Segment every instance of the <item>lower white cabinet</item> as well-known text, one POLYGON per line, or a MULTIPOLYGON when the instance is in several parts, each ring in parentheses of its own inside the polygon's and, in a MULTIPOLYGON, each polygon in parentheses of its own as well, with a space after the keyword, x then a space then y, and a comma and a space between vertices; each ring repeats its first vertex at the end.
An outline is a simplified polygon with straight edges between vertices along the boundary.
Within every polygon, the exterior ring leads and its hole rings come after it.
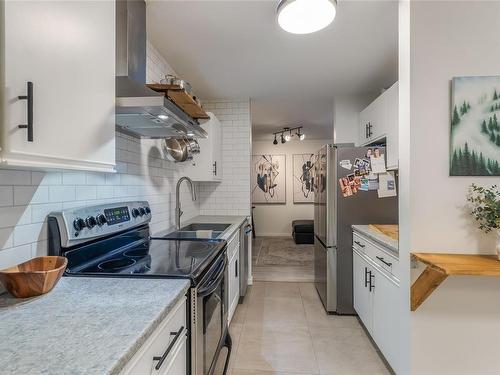
POLYGON ((187 301, 184 299, 177 304, 126 365, 120 375, 187 375, 187 328, 186 315, 187 301))
POLYGON ((395 372, 398 373, 399 367, 399 326, 398 305, 397 301, 398 297, 399 282, 395 277, 375 263, 367 254, 353 247, 353 287, 354 307, 360 318, 363 323, 387 361, 395 372))
POLYGON ((227 252, 229 261, 228 270, 228 323, 230 323, 237 307, 239 299, 240 289, 240 285, 239 281, 240 279, 239 270, 240 252, 239 231, 237 231, 231 238, 228 243, 227 248, 227 252))

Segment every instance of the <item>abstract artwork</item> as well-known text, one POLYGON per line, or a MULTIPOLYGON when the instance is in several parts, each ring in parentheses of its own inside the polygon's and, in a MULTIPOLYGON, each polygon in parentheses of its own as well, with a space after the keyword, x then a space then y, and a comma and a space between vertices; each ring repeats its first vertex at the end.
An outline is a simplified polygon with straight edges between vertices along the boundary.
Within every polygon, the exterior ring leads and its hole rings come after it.
POLYGON ((315 154, 293 154, 293 203, 314 203, 314 178, 315 154))
POLYGON ((285 155, 252 155, 252 162, 253 167, 252 176, 252 202, 258 204, 286 204, 286 179, 285 177, 286 159, 285 155))
POLYGON ((450 147, 450 176, 500 176, 500 76, 486 76, 482 77, 453 77, 452 86, 451 130, 450 147))

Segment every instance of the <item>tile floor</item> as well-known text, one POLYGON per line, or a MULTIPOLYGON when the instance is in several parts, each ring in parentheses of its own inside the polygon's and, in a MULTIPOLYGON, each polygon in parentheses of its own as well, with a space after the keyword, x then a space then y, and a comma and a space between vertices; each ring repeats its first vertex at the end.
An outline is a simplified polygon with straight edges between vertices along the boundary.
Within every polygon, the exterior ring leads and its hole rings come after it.
POLYGON ((269 265, 263 265, 259 260, 262 248, 266 245, 266 241, 275 241, 280 238, 287 246, 296 248, 297 252, 300 252, 304 246, 312 246, 310 245, 296 245, 293 241, 292 237, 256 237, 252 242, 252 273, 254 281, 275 281, 298 282, 314 282, 314 272, 312 259, 308 265, 288 265, 285 258, 283 264, 269 265))
POLYGON ((239 305, 230 327, 233 344, 233 353, 230 363, 229 375, 334 375, 367 374, 371 375, 390 374, 355 317, 329 315, 325 313, 312 283, 256 282, 250 289, 243 304, 239 305))

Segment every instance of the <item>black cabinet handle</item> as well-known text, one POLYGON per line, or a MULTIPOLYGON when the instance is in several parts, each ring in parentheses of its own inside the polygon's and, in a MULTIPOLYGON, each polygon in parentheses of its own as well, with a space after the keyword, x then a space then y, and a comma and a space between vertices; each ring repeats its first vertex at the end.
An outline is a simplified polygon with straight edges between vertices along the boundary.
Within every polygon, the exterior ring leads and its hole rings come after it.
POLYGON ((216 160, 213 164, 213 173, 216 177, 217 175, 217 162, 216 160))
POLYGON ((368 126, 368 137, 370 138, 373 134, 371 128, 372 130, 372 125, 369 121, 368 126))
POLYGON ((365 288, 368 287, 368 270, 366 266, 365 269, 365 288))
POLYGON ((238 260, 236 260, 235 263, 235 277, 238 277, 238 260))
POLYGON ((375 286, 373 282, 372 284, 372 279, 376 278, 375 277, 375 274, 374 276, 370 270, 369 274, 370 272, 369 279, 369 289, 370 293, 374 288, 375 290, 375 286))
POLYGON ((167 348, 163 355, 160 357, 155 356, 153 359, 155 361, 159 361, 155 367, 156 370, 159 370, 170 353, 172 349, 184 330, 184 326, 180 326, 182 327, 176 332, 170 332, 171 337, 172 336, 176 335, 172 341, 167 348))
POLYGON ((386 260, 382 257, 377 256, 375 257, 386 265, 390 267, 392 266, 392 263, 390 262, 384 261, 386 260))
POLYGON ((358 241, 355 241, 353 242, 362 248, 363 248, 366 246, 358 241))
POLYGON ((365 124, 365 138, 368 138, 368 124, 365 124))
POLYGON ((27 138, 28 142, 33 142, 33 82, 29 81, 27 83, 27 95, 18 96, 18 100, 27 100, 27 124, 22 124, 18 125, 18 128, 23 129, 27 129, 27 138))

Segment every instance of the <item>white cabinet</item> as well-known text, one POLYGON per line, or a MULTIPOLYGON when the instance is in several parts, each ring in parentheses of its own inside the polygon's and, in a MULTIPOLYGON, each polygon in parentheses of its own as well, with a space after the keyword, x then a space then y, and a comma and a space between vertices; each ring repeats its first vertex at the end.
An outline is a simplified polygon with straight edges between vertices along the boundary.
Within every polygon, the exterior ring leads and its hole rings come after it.
POLYGON ((399 107, 399 90, 398 81, 376 99, 365 109, 359 114, 359 145, 364 146, 376 143, 383 143, 385 138, 386 152, 386 161, 388 169, 397 169, 399 155, 398 151, 399 107))
POLYGON ((4 43, 0 43, 0 65, 4 71, 0 106, 0 165, 36 168, 53 168, 104 171, 113 171, 115 164, 115 129, 114 112, 115 88, 115 1, 81 1, 10 1, 0 2, 0 39, 4 39, 4 43), (28 125, 28 102, 32 103, 32 141, 28 140, 28 129, 18 125, 28 125), (32 82, 33 94, 30 100, 18 97, 27 95, 27 82, 32 82))
POLYGON ((228 323, 230 323, 238 304, 240 291, 239 275, 240 247, 240 242, 239 240, 240 236, 239 229, 231 238, 228 242, 227 249, 227 253, 229 261, 228 270, 228 323))
POLYGON ((394 280, 383 273, 374 268, 372 282, 374 290, 373 301, 373 318, 372 335, 374 340, 386 359, 397 373, 399 361, 399 333, 398 298, 398 286, 394 280))
POLYGON ((186 309, 187 307, 186 298, 177 303, 177 304, 131 359, 119 375, 187 375, 187 340, 186 309))
POLYGON ((357 252, 353 252, 353 287, 354 307, 360 318, 368 331, 371 331, 372 327, 372 294, 368 288, 369 282, 369 275, 370 266, 357 252))
POLYGON ((220 122, 213 113, 207 112, 211 119, 200 126, 208 133, 207 139, 197 139, 200 146, 200 154, 194 156, 193 159, 185 169, 185 174, 194 181, 222 181, 222 131, 220 122))
POLYGON ((372 252, 360 239, 360 235, 355 235, 354 240, 362 245, 356 244, 353 248, 353 289, 354 307, 365 327, 392 368, 397 374, 399 369, 399 331, 398 298, 399 280, 390 272, 379 264, 377 257, 371 258, 372 252))

